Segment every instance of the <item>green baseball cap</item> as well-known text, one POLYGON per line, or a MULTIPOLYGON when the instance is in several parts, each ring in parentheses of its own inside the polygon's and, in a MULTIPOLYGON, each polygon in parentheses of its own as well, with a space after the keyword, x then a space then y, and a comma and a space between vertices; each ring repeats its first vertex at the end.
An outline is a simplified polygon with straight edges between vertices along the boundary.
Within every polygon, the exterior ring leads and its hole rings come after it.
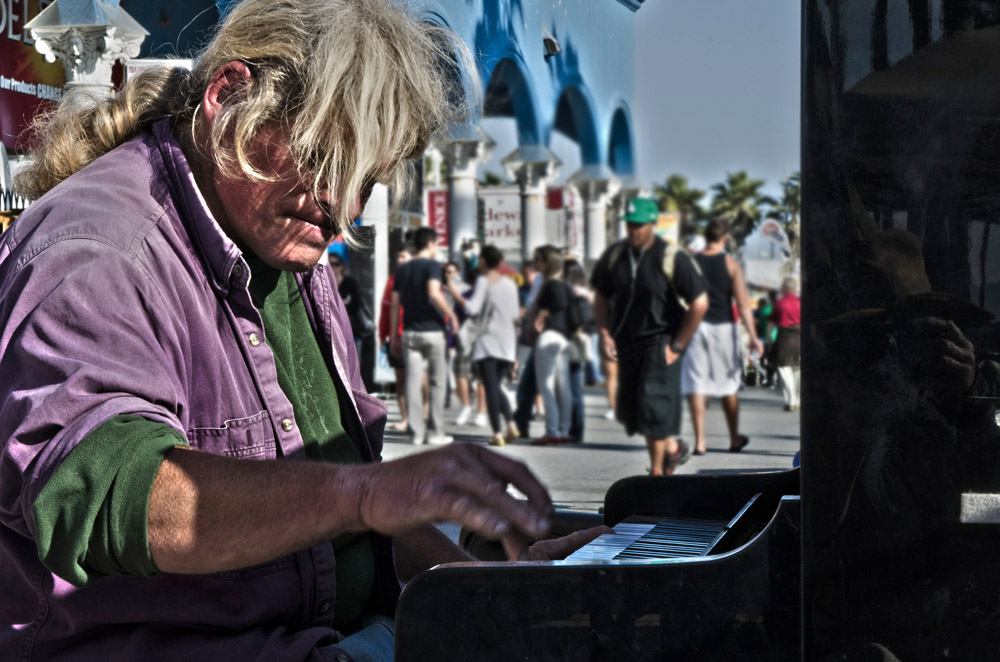
POLYGON ((628 202, 623 220, 628 223, 642 224, 655 222, 658 220, 659 212, 658 204, 655 200, 647 198, 634 198, 628 202))

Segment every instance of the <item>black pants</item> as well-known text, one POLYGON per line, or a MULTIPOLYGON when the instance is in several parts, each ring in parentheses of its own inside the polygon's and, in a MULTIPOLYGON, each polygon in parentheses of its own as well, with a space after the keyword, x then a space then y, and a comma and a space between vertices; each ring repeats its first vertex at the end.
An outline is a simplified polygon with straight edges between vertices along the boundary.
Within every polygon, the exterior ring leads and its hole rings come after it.
POLYGON ((508 398, 501 392, 501 380, 511 366, 510 362, 494 358, 486 358, 476 361, 480 378, 484 387, 489 418, 494 433, 498 435, 502 430, 500 415, 508 422, 512 419, 512 415, 508 398))

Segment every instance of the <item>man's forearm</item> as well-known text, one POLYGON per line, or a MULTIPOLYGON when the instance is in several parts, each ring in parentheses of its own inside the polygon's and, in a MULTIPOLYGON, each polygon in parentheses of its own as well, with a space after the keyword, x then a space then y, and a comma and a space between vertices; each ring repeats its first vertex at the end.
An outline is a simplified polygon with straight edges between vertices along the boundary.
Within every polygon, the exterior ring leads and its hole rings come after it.
POLYGON ((430 295, 431 302, 439 309, 446 321, 451 318, 454 314, 443 294, 439 289, 438 291, 430 295))
POLYGON ((358 510, 360 484, 350 478, 351 467, 311 462, 238 460, 179 448, 172 451, 163 462, 152 487, 148 513, 148 536, 150 552, 159 571, 182 573, 210 573, 249 567, 303 549, 347 531, 365 530, 358 510))
POLYGON ((691 303, 687 311, 678 331, 674 336, 673 341, 682 347, 686 347, 690 341, 706 313, 708 308, 708 299, 706 295, 703 295, 691 303))
POLYGON ((390 309, 390 317, 389 336, 390 340, 398 336, 399 330, 399 315, 400 305, 396 294, 394 294, 390 309))
POLYGON ((595 293, 593 303, 593 311, 595 324, 600 334, 603 335, 609 332, 609 322, 608 315, 609 309, 607 300, 601 293, 595 293))

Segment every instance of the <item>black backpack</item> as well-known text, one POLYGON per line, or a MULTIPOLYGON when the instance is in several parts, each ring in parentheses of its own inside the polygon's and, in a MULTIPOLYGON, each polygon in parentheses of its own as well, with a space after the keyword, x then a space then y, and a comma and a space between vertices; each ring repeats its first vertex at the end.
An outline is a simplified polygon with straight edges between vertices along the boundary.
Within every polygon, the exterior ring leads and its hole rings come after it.
POLYGON ((570 337, 581 329, 589 333, 594 322, 593 313, 591 305, 584 297, 577 295, 573 287, 565 283, 568 293, 568 305, 566 313, 567 325, 570 337))

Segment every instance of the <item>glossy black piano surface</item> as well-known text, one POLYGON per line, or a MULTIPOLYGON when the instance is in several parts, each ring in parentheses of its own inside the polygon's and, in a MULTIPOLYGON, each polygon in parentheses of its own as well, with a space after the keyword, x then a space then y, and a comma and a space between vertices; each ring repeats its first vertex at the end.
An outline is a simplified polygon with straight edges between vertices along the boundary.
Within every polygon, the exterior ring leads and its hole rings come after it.
MULTIPOLYGON (((623 566, 614 565, 444 568, 426 573, 405 590, 400 609, 398 659, 660 660, 981 661, 1000 659, 1000 312, 1000 0, 803 0, 803 158, 802 162, 803 382, 801 501, 781 500, 763 532, 746 545, 722 556, 623 566), (422 612, 420 619, 405 619, 406 609, 422 612), (427 621, 437 622, 441 632, 428 632, 427 621)), ((623 480, 608 493, 605 515, 611 524, 632 515, 712 517, 705 509, 739 510, 754 482, 782 477, 680 477, 623 480)), ((763 490, 767 493, 798 494, 797 490, 763 490)))
POLYGON ((396 661, 437 659, 488 660, 712 660, 747 659, 785 661, 797 657, 799 649, 799 531, 798 471, 780 473, 725 477, 707 476, 679 476, 671 479, 644 477, 623 479, 608 492, 605 515, 608 524, 618 523, 617 513, 663 516, 681 515, 685 509, 696 518, 729 520, 759 494, 752 507, 744 512, 742 539, 715 556, 570 565, 562 562, 529 564, 446 565, 424 573, 409 583, 403 593, 397 615, 396 661), (429 618, 437 624, 434 628, 421 627, 429 618))
POLYGON ((1000 490, 1000 378, 997 316, 1000 300, 1000 2, 988 0, 806 0, 803 8, 803 352, 802 495, 804 660, 1000 660, 1000 523, 997 494, 1000 490), (974 518, 962 508, 972 500, 984 506, 974 518))

